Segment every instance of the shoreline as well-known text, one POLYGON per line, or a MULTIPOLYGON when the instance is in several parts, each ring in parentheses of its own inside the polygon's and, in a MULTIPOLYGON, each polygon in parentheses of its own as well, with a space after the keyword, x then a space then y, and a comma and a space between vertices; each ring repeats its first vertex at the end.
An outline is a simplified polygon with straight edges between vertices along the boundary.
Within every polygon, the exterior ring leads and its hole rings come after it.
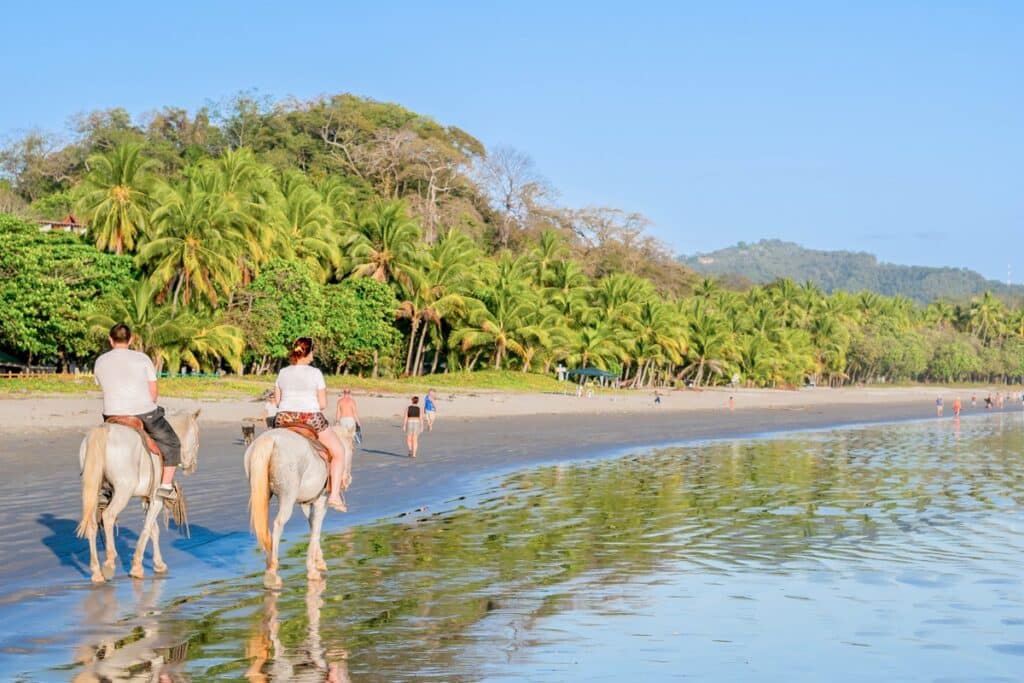
MULTIPOLYGON (((452 418, 487 418, 503 416, 530 416, 561 415, 568 416, 675 413, 706 411, 721 413, 729 411, 729 397, 734 397, 734 413, 739 414, 752 410, 779 409, 818 409, 833 406, 920 404, 922 416, 934 415, 936 398, 943 397, 947 415, 951 415, 953 399, 960 396, 966 413, 970 408, 970 395, 978 396, 977 409, 983 409, 984 396, 994 391, 956 387, 868 387, 820 388, 793 390, 712 387, 701 389, 662 390, 660 405, 655 405, 655 390, 645 390, 596 394, 592 397, 576 398, 574 385, 567 385, 564 393, 524 393, 477 389, 450 391, 443 388, 437 392, 438 419, 442 421, 452 418)), ((97 391, 84 396, 0 396, 0 432, 20 435, 50 433, 59 430, 84 430, 96 424, 102 411, 102 399, 97 391)), ((260 420, 262 405, 256 398, 186 399, 178 397, 161 397, 159 403, 169 410, 202 410, 202 422, 239 423, 260 420)), ((363 419, 400 419, 411 394, 390 394, 355 390, 353 394, 363 419)), ((329 389, 326 414, 330 417, 341 392, 329 389)), ((1010 393, 1007 408, 1019 403, 1020 393, 1010 393)))

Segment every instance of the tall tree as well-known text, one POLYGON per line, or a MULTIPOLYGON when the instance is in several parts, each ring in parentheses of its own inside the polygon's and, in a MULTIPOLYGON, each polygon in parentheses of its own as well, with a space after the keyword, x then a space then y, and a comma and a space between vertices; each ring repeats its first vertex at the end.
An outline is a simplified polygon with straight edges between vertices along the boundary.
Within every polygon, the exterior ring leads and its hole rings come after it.
POLYGON ((83 193, 78 203, 80 218, 86 222, 92 237, 99 249, 119 254, 134 250, 138 238, 145 233, 152 205, 151 190, 153 186, 151 171, 154 162, 141 157, 141 145, 124 142, 105 154, 96 154, 91 156, 88 163, 91 168, 83 183, 83 193))

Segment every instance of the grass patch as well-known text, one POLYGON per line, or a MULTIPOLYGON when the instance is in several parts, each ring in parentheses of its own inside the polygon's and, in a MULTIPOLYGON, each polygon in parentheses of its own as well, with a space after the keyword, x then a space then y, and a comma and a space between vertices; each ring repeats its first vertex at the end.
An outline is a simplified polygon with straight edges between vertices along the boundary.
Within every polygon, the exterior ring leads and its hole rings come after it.
MULTIPOLYGON (((523 393, 553 393, 572 392, 576 389, 572 382, 559 382, 551 376, 515 371, 486 370, 472 373, 459 372, 400 379, 376 379, 353 376, 326 376, 328 387, 332 390, 348 387, 359 393, 423 394, 432 387, 440 391, 460 391, 475 390, 523 393)), ((229 376, 214 378, 171 377, 159 379, 161 396, 188 398, 253 398, 273 386, 275 375, 259 376, 229 376)), ((21 377, 0 378, 0 397, 16 398, 26 396, 55 395, 87 395, 100 392, 91 375, 37 375, 21 377)))

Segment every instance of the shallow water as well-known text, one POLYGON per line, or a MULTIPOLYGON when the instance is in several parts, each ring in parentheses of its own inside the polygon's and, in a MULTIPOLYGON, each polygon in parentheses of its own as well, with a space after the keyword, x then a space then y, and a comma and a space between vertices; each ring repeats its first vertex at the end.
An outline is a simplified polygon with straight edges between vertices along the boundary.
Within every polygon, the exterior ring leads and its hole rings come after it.
POLYGON ((798 434, 765 439, 661 449, 598 461, 541 467, 486 483, 472 505, 367 525, 324 540, 331 571, 326 584, 305 584, 302 547, 293 548, 286 563, 286 589, 279 594, 261 591, 257 575, 210 584, 192 598, 166 605, 160 579, 84 591, 70 632, 27 638, 24 666, 18 666, 17 653, 2 654, 24 680, 66 680, 81 673, 148 681, 160 670, 171 680, 338 681, 456 680, 733 680, 1021 680, 1024 675, 1024 430, 1018 415, 954 421, 950 420, 798 434))

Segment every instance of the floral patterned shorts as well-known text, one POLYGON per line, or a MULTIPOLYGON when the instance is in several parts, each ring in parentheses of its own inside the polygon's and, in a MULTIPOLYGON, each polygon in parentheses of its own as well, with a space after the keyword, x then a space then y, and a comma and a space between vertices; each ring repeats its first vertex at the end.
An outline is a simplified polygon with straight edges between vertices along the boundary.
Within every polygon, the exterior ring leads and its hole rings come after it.
POLYGON ((278 412, 275 418, 275 426, 280 426, 287 423, 296 422, 305 424, 312 428, 318 433, 325 431, 329 428, 329 423, 325 416, 320 412, 313 413, 301 412, 278 412))

